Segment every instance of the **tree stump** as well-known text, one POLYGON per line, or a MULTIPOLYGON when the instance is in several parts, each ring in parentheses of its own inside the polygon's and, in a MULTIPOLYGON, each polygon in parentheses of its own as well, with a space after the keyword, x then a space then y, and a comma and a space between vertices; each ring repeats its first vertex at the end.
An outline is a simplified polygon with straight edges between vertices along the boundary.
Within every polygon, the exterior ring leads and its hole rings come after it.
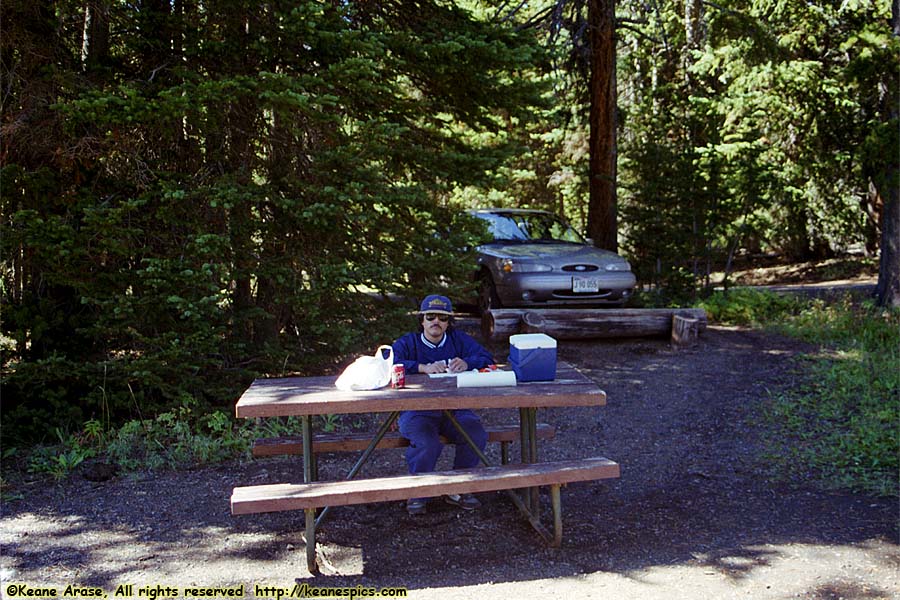
POLYGON ((693 346, 697 343, 700 326, 700 321, 695 318, 691 318, 675 314, 672 318, 671 340, 675 346, 684 348, 693 346))

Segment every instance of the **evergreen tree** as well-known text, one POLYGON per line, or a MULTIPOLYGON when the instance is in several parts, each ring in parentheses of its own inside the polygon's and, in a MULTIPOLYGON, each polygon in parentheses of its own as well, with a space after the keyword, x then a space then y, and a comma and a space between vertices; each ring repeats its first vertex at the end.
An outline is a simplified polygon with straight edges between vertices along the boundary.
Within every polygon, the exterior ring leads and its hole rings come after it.
POLYGON ((823 257, 869 239, 867 217, 871 203, 868 147, 877 147, 878 156, 896 156, 884 135, 874 142, 873 131, 896 124, 872 99, 880 89, 896 89, 896 40, 889 40, 885 8, 866 3, 819 4, 738 0, 699 9, 691 3, 659 3, 658 10, 633 19, 623 33, 623 71, 628 98, 623 109, 624 118, 621 204, 627 251, 636 254, 641 272, 652 271, 668 282, 703 283, 711 267, 726 263, 739 249, 780 251, 796 259, 823 257), (671 239, 665 255, 659 248, 660 221, 671 239), (868 66, 862 81, 860 64, 868 66), (648 224, 642 213, 653 216, 648 224))
POLYGON ((143 415, 185 400, 230 404, 237 389, 256 374, 328 369, 349 352, 366 351, 395 337, 416 297, 462 280, 472 264, 459 253, 479 230, 442 199, 456 186, 477 185, 509 155, 509 147, 483 134, 501 130, 508 115, 526 121, 539 90, 530 79, 514 76, 532 65, 535 48, 529 34, 483 22, 465 10, 440 2, 342 4, 276 1, 262 4, 238 0, 212 5, 193 1, 89 2, 3 2, 3 76, 9 99, 3 106, 3 333, 16 341, 4 354, 4 434, 42 435, 50 424, 77 423, 93 415, 143 415), (394 294, 410 300, 400 305, 389 300, 394 294))

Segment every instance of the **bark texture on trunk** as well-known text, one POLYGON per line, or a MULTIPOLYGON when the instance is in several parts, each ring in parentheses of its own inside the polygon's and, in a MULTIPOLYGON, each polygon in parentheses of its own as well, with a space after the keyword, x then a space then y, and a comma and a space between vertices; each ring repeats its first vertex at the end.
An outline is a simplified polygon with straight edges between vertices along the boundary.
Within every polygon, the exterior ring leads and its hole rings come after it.
POLYGON ((589 9, 589 23, 591 50, 590 102, 590 136, 588 234, 594 241, 595 246, 617 252, 617 203, 616 180, 617 175, 616 110, 616 53, 615 30, 615 0, 592 0, 589 9))
MULTIPOLYGON (((873 180, 882 200, 880 255, 879 277, 876 289, 877 303, 881 306, 900 307, 900 169, 896 155, 887 159, 879 172, 874 174, 873 180)), ((889 123, 894 124, 893 135, 898 135, 896 124, 900 115, 900 96, 898 98, 897 81, 894 77, 888 97, 889 108, 887 112, 889 116, 889 123)), ((900 37, 900 0, 892 0, 892 28, 894 36, 900 37)))
MULTIPOLYGON (((880 259, 878 283, 876 289, 877 302, 881 306, 887 306, 896 307, 900 306, 900 192, 895 184, 887 188, 884 199, 882 217, 882 232, 880 246, 880 259)), ((895 167, 893 181, 900 180, 895 167)))

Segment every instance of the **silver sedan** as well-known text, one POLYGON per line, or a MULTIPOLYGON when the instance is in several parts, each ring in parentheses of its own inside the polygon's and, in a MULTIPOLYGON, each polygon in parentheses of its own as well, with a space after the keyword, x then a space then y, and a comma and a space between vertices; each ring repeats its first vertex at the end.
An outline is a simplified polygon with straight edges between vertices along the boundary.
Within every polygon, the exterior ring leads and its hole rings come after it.
POLYGON ((636 284, 636 280, 627 261, 616 253, 596 248, 564 221, 552 213, 537 210, 490 208, 470 211, 472 215, 486 221, 492 240, 478 246, 479 309, 483 310, 501 307, 523 307, 604 305, 620 306, 629 298, 636 284))

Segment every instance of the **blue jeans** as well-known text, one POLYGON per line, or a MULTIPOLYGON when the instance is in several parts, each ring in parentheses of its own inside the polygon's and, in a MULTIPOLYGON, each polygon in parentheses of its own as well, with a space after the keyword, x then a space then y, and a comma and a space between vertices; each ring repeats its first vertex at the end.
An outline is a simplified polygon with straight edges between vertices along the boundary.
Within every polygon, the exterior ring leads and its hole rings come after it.
MULTIPOLYGON (((439 436, 443 435, 455 446, 454 469, 472 468, 478 465, 481 460, 442 411, 408 411, 400 413, 399 422, 400 434, 411 441, 406 453, 406 460, 410 474, 433 472, 443 449, 439 436)), ((481 451, 485 450, 487 435, 479 417, 472 410, 454 410, 453 414, 463 429, 472 439, 481 451)))

